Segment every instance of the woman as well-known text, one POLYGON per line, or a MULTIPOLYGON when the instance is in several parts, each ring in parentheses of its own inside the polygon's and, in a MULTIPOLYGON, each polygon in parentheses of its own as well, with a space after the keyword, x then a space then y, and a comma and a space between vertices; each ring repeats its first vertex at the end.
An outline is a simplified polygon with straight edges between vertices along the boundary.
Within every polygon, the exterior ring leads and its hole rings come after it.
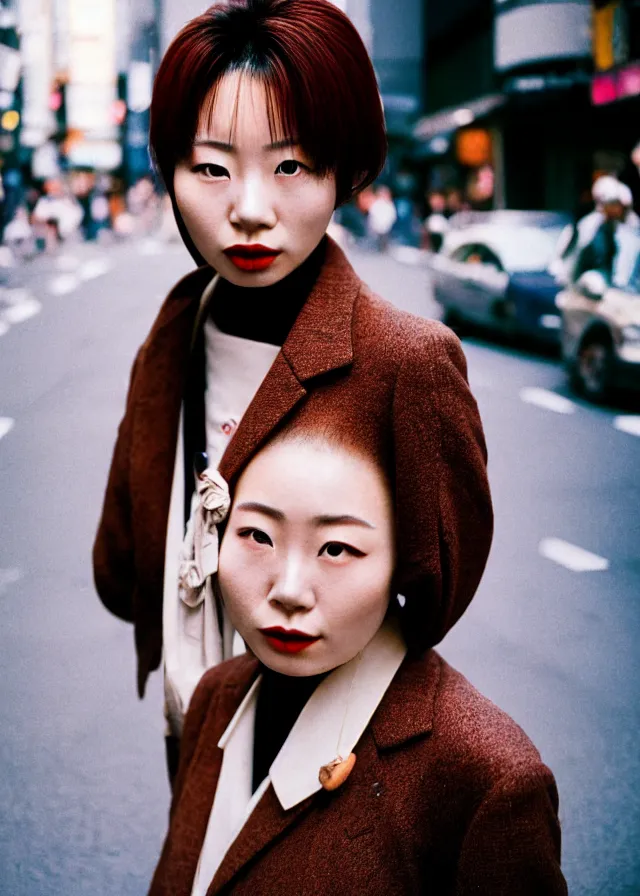
MULTIPOLYGON (((273 440, 252 459, 239 479, 220 550, 217 585, 230 617, 252 652, 206 672, 196 690, 187 717, 168 834, 149 896, 200 896, 227 893, 269 896, 346 896, 431 893, 483 896, 547 896, 567 893, 561 870, 557 794, 553 777, 522 730, 421 641, 425 632, 412 631, 412 650, 403 636, 404 610, 397 602, 393 583, 395 514, 388 476, 367 449, 296 427, 273 440)), ((465 608, 445 602, 438 611, 444 627, 465 608)), ((222 491, 210 482, 210 497, 223 507, 222 491)))
POLYGON ((434 645, 456 619, 441 621, 437 611, 453 594, 460 613, 482 576, 493 530, 483 433, 458 340, 443 326, 402 313, 378 298, 359 279, 338 247, 325 234, 334 209, 371 183, 383 167, 386 145, 382 110, 373 69, 359 35, 346 16, 327 0, 232 0, 218 4, 186 26, 167 51, 156 77, 151 112, 151 142, 157 165, 170 194, 181 235, 200 267, 182 280, 169 295, 134 363, 126 409, 117 439, 94 554, 95 580, 101 599, 113 613, 134 623, 140 696, 150 673, 164 657, 170 773, 175 769, 182 718, 200 675, 231 652, 225 620, 204 600, 192 601, 189 584, 193 527, 182 546, 200 454, 232 485, 242 467, 283 422, 337 427, 376 456, 393 484, 398 518, 398 585, 434 645), (471 549, 460 563, 461 545, 471 549))

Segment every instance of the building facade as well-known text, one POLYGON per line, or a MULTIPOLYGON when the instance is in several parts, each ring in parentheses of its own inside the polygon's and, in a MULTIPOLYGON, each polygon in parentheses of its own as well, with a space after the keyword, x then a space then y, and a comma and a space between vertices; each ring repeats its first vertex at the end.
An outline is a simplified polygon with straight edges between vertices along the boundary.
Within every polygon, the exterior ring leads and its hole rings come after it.
POLYGON ((637 0, 593 4, 590 0, 451 0, 445 8, 431 3, 427 20, 426 113, 413 129, 425 167, 427 184, 437 190, 453 185, 476 207, 555 209, 578 213, 589 205, 593 177, 605 170, 620 174, 629 167, 630 148, 640 139, 633 112, 640 86, 638 11, 637 0), (478 183, 483 181, 485 190, 476 191, 478 183))

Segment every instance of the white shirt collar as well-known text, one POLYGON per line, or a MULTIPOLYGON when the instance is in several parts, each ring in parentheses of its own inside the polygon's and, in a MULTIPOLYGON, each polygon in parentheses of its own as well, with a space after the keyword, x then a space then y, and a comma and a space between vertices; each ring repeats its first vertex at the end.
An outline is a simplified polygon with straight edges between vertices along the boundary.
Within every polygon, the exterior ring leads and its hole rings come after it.
MULTIPOLYGON (((334 671, 321 682, 304 707, 270 769, 269 777, 282 808, 286 811, 321 789, 318 776, 321 768, 340 756, 345 759, 357 744, 405 657, 407 649, 396 622, 389 619, 359 655, 334 671)), ((228 745, 234 748, 234 732, 243 716, 250 712, 254 719, 260 678, 248 693, 219 741, 218 746, 223 749, 228 745)))

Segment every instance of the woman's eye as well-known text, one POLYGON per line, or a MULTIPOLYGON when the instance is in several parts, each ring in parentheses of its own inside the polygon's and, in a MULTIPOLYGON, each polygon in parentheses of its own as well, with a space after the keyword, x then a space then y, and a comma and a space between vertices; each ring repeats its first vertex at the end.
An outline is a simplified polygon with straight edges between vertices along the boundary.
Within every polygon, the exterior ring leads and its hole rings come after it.
POLYGON ((344 543, 336 542, 328 542, 320 549, 319 556, 325 555, 326 556, 333 559, 344 559, 348 556, 355 556, 357 557, 364 556, 363 553, 352 546, 344 543))
POLYGON ((258 544, 263 545, 274 546, 269 536, 264 531, 253 528, 240 530, 238 533, 239 537, 249 539, 258 544))
POLYGON ((221 179, 229 176, 229 173, 227 169, 218 165, 210 163, 203 163, 193 167, 192 171, 195 173, 201 173, 208 179, 221 179))
POLYGON ((279 164, 276 170, 276 174, 281 174, 285 176, 290 177, 298 175, 305 167, 299 161, 292 159, 288 159, 279 164))

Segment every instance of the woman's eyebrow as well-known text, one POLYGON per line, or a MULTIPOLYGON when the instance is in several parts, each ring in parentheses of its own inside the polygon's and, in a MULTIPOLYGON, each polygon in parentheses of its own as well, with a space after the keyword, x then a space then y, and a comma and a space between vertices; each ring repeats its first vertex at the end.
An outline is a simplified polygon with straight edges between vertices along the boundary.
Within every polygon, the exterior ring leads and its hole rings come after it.
POLYGON ((350 515, 322 515, 320 516, 314 517, 313 522, 315 526, 346 525, 358 525, 372 529, 377 528, 373 524, 363 519, 350 515))
POLYGON ((224 141, 219 141, 206 138, 196 138, 193 142, 193 146, 204 146, 221 150, 227 152, 234 152, 235 148, 234 145, 224 141))
MULTIPOLYGON (((230 153, 236 151, 236 147, 232 144, 228 142, 215 140, 207 138, 196 138, 193 142, 193 147, 202 146, 213 148, 230 153)), ((264 145, 262 149, 266 151, 273 151, 298 145, 298 141, 296 137, 287 138, 264 145)))
POLYGON ((281 511, 264 504, 257 502, 244 502, 236 506, 236 510, 242 510, 256 512, 260 513, 280 522, 285 519, 285 514, 281 511))
POLYGON ((267 144, 263 146, 263 150, 278 150, 290 147, 297 146, 300 141, 295 137, 284 138, 284 139, 267 144))

